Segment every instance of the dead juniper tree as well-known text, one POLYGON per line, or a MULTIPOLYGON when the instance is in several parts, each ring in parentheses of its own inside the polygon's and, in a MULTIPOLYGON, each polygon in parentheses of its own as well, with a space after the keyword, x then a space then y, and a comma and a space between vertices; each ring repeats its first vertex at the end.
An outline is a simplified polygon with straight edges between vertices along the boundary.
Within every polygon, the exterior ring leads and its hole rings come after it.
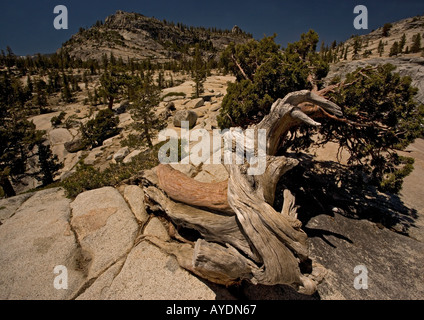
POLYGON ((323 278, 324 268, 313 262, 308 256, 307 237, 297 216, 294 197, 289 190, 284 190, 284 204, 281 212, 276 212, 273 206, 277 183, 287 172, 298 164, 298 159, 275 155, 290 129, 303 124, 317 126, 321 124, 313 119, 342 116, 341 108, 314 92, 304 90, 288 94, 284 99, 278 99, 272 106, 270 113, 258 124, 253 126, 254 130, 266 130, 266 142, 267 146, 266 167, 263 174, 254 176, 247 173, 250 165, 246 160, 243 165, 229 164, 225 166, 230 176, 228 181, 213 184, 197 182, 168 165, 160 165, 153 170, 145 173, 144 182, 147 203, 152 209, 164 211, 175 226, 197 230, 201 236, 195 243, 183 239, 175 228, 170 229, 171 236, 180 241, 166 242, 154 237, 147 237, 147 239, 169 253, 175 255, 180 265, 191 272, 212 282, 229 286, 245 280, 255 284, 271 285, 284 284, 292 286, 302 293, 311 294, 316 291, 317 283, 323 278))

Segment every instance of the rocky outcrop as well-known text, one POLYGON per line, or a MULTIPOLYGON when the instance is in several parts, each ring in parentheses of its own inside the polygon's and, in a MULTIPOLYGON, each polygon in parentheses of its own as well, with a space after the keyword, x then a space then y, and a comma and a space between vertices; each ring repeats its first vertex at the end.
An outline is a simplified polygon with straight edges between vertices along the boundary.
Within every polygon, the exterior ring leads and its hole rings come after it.
POLYGON ((63 190, 59 188, 51 189, 0 201, 2 220, 0 227, 0 299, 24 299, 59 300, 78 299, 82 300, 125 299, 134 300, 173 299, 214 299, 218 296, 232 298, 227 289, 205 283, 185 270, 181 269, 174 258, 164 253, 148 241, 144 239, 144 235, 165 239, 169 239, 165 226, 159 218, 147 214, 144 207, 144 192, 139 186, 122 186, 123 195, 115 188, 107 187, 82 193, 73 201, 66 198, 63 190), (58 274, 53 272, 57 266, 67 267, 67 289, 55 289, 55 278, 58 274))
MULTIPOLYGON (((70 200, 65 198, 63 190, 59 189, 51 189, 38 192, 22 203, 6 221, 0 227, 0 299, 23 299, 27 300, 62 299, 71 299, 78 291, 84 282, 84 272, 81 268, 82 257, 78 242, 68 223, 71 217, 70 200), (57 290, 54 286, 54 268, 60 264, 68 267, 68 290, 57 290)), ((19 199, 18 203, 23 199, 19 199)), ((5 205, 3 201, 1 205, 5 205)))

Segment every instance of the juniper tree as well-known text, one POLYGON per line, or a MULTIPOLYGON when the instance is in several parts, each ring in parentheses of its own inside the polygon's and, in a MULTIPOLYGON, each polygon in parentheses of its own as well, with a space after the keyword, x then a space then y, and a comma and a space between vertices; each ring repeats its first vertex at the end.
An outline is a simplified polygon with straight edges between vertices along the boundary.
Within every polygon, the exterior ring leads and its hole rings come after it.
POLYGON ((228 93, 224 98, 218 121, 220 126, 226 128, 233 125, 246 126, 261 119, 269 110, 273 102, 279 97, 283 97, 290 92, 307 88, 309 84, 308 78, 311 74, 317 80, 326 76, 329 67, 327 62, 316 51, 316 47, 319 40, 317 33, 311 30, 306 34, 302 34, 299 41, 289 45, 282 53, 274 40, 276 36, 266 37, 260 41, 252 40, 244 44, 235 46, 234 44, 229 45, 222 55, 221 62, 226 71, 231 71, 237 78, 237 82, 229 84, 228 93))
MULTIPOLYGON (((348 75, 346 80, 341 83, 338 79, 333 92, 328 92, 329 98, 343 108, 344 119, 338 119, 321 128, 319 132, 324 141, 334 141, 339 143, 341 147, 347 149, 350 155, 349 164, 357 168, 382 190, 396 192, 400 190, 403 178, 411 171, 411 160, 400 157, 396 151, 403 149, 423 133, 424 107, 418 105, 414 99, 418 89, 411 87, 411 78, 401 77, 394 71, 394 66, 386 65, 373 68, 366 68, 348 75)), ((318 90, 316 82, 327 74, 328 67, 314 50, 318 39, 313 32, 309 36, 303 35, 300 42, 289 45, 282 54, 272 37, 265 38, 258 42, 254 40, 246 44, 229 46, 222 56, 228 69, 232 71, 237 78, 236 82, 229 85, 218 119, 221 128, 236 126, 245 127, 259 122, 270 110, 271 103, 293 91, 308 89, 318 90)), ((282 152, 293 146, 302 149, 307 148, 312 142, 312 132, 301 128, 292 135, 299 138, 295 143, 289 139, 281 148, 282 152)))

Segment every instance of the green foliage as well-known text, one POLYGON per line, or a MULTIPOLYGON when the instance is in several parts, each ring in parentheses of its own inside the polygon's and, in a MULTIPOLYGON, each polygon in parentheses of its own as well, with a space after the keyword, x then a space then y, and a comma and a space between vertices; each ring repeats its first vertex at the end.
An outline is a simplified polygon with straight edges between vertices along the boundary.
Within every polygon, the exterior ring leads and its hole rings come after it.
MULTIPOLYGON (((38 154, 36 146, 43 144, 45 140, 43 136, 45 132, 37 130, 34 124, 26 120, 27 115, 24 106, 30 97, 27 92, 23 87, 19 78, 7 71, 0 73, 0 180, 0 184, 6 196, 13 196, 15 193, 9 179, 13 181, 27 174, 27 164, 29 159, 38 156, 39 163, 42 165, 51 163, 55 161, 48 146, 38 147, 38 154)), ((55 166, 44 166, 40 171, 33 174, 36 178, 40 178, 44 182, 50 180, 48 175, 52 175, 57 171, 55 166)))
POLYGON ((238 45, 230 44, 221 56, 221 64, 225 71, 234 73, 237 78, 236 83, 228 85, 227 94, 224 98, 218 121, 221 128, 227 128, 231 126, 246 126, 250 124, 259 122, 268 112, 273 102, 278 98, 283 97, 290 92, 304 89, 309 87, 308 76, 312 75, 317 81, 325 77, 329 69, 328 63, 315 51, 319 39, 317 33, 311 30, 306 34, 302 34, 299 41, 289 45, 283 52, 275 42, 275 35, 271 37, 266 37, 259 41, 252 40, 245 44, 238 45))
POLYGON ((413 36, 412 41, 413 43, 410 50, 411 53, 416 53, 420 52, 421 48, 421 37, 420 33, 418 33, 413 36))
POLYGON ((107 69, 100 78, 101 87, 101 91, 102 95, 108 99, 108 105, 109 109, 112 109, 113 103, 117 96, 121 91, 121 89, 124 83, 123 80, 123 76, 113 69, 109 71, 107 69))
POLYGON ((400 53, 400 49, 399 44, 397 41, 395 41, 392 46, 389 53, 390 58, 391 56, 395 56, 399 54, 400 53))
POLYGON ((411 86, 411 79, 407 77, 401 77, 398 73, 394 73, 395 67, 389 64, 374 67, 366 67, 347 75, 346 82, 350 85, 343 85, 329 97, 342 108, 346 122, 330 120, 323 125, 319 131, 324 141, 335 141, 351 155, 347 163, 358 168, 369 177, 371 182, 385 191, 399 192, 404 177, 411 172, 412 162, 398 156, 396 150, 404 150, 407 146, 424 133, 424 105, 418 106, 414 98, 418 90, 411 86))
POLYGON ((66 103, 70 103, 73 102, 73 95, 70 87, 69 78, 65 73, 62 73, 62 85, 63 83, 62 92, 62 100, 66 102, 66 103))
POLYGON ((359 36, 355 36, 354 38, 353 51, 353 55, 356 55, 361 51, 362 47, 362 42, 359 36))
POLYGON ((52 125, 56 127, 62 124, 64 119, 66 115, 66 113, 62 111, 58 116, 56 116, 52 117, 51 122, 52 125))
POLYGON ((82 192, 107 186, 116 186, 124 180, 128 179, 137 174, 142 170, 150 169, 158 164, 157 155, 158 149, 154 148, 148 152, 143 153, 133 158, 132 162, 127 164, 110 164, 109 167, 102 171, 92 166, 85 165, 82 160, 77 166, 76 172, 64 180, 61 184, 65 190, 67 197, 74 198, 82 192))
POLYGON ((145 75, 141 84, 133 94, 132 100, 133 102, 129 110, 135 122, 132 125, 133 129, 137 131, 138 138, 132 137, 132 144, 135 144, 138 139, 139 145, 146 145, 151 148, 153 147, 152 141, 156 135, 158 131, 162 130, 166 125, 163 119, 156 116, 154 108, 158 106, 160 99, 160 90, 158 86, 156 86, 152 80, 152 75, 149 71, 145 75))
POLYGON ((199 45, 197 44, 196 43, 195 50, 195 51, 193 59, 192 76, 193 80, 195 83, 194 92, 193 94, 194 98, 199 98, 200 96, 203 92, 204 91, 203 84, 206 79, 207 71, 207 69, 204 62, 202 57, 202 53, 199 45))
POLYGON ((115 115, 113 111, 109 109, 104 109, 99 111, 97 115, 94 119, 90 120, 84 125, 81 126, 81 131, 84 141, 87 146, 97 147, 101 145, 103 141, 109 138, 118 134, 119 132, 118 126, 119 122, 119 118, 115 115))
POLYGON ((383 37, 388 37, 390 35, 390 31, 393 26, 391 23, 387 23, 383 26, 382 33, 383 37))
POLYGON ((43 186, 44 186, 54 183, 54 177, 56 172, 63 168, 63 164, 58 161, 57 155, 53 155, 51 151, 50 146, 43 143, 38 143, 38 157, 40 169, 38 173, 42 176, 37 179, 42 182, 43 186))
POLYGON ((406 44, 406 36, 405 32, 402 36, 402 37, 399 44, 399 52, 402 53, 406 44))
POLYGON ((378 46, 377 50, 379 54, 380 58, 384 52, 384 46, 385 46, 382 40, 380 40, 378 46))

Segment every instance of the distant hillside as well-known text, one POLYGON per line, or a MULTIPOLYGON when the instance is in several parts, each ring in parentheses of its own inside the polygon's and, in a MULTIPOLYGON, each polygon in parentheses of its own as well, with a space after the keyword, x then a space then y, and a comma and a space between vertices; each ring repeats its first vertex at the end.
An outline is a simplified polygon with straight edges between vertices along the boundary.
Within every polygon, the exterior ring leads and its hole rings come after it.
POLYGON ((91 59, 100 60, 104 54, 110 56, 111 52, 117 59, 122 58, 125 62, 129 59, 142 60, 147 59, 160 63, 188 57, 194 46, 198 44, 205 53, 211 58, 216 57, 218 52, 222 51, 230 42, 242 43, 253 37, 236 26, 231 30, 222 30, 215 28, 193 27, 178 23, 163 21, 136 13, 130 13, 118 11, 113 15, 107 17, 104 23, 99 21, 95 25, 88 29, 81 28, 78 33, 72 36, 70 40, 63 44, 63 49, 67 50, 72 57, 81 59, 85 61, 91 59))
POLYGON ((390 50, 395 42, 400 44, 404 33, 406 42, 403 47, 402 53, 397 54, 402 55, 408 54, 414 56, 420 56, 421 52, 415 53, 411 53, 411 49, 413 44, 413 37, 417 34, 421 34, 421 46, 424 47, 424 16, 416 16, 397 21, 398 22, 387 23, 386 26, 382 26, 368 34, 362 36, 356 37, 353 36, 344 43, 345 48, 348 46, 347 60, 357 60, 365 58, 375 58, 380 57, 378 50, 379 43, 382 41, 384 48, 381 57, 389 57, 390 55, 390 50), (356 40, 359 40, 360 48, 355 57, 354 50, 354 45, 356 40))

